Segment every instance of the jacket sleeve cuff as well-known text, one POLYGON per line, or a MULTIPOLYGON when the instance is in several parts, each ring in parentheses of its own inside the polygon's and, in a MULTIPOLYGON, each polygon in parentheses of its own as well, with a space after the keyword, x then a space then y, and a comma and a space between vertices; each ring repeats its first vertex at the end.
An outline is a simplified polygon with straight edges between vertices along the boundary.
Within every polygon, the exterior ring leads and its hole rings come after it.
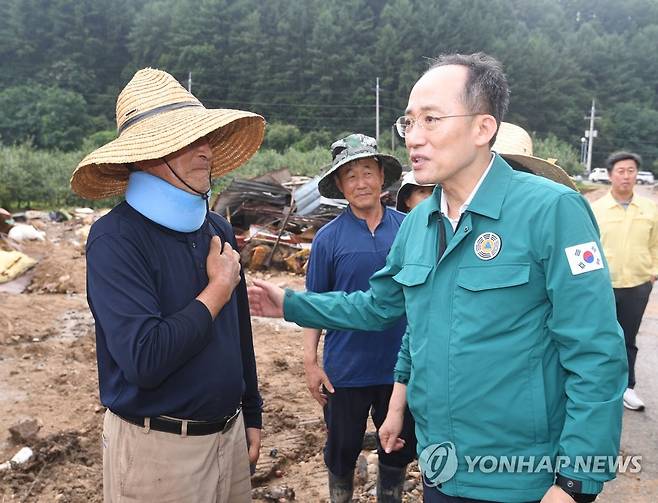
POLYGON ((576 473, 572 470, 567 467, 560 469, 560 474, 566 477, 580 481, 582 485, 580 492, 590 494, 596 494, 600 493, 603 489, 603 482, 593 480, 589 479, 583 479, 576 473))
POLYGON ((295 307, 295 291, 291 289, 285 289, 283 304, 283 316, 286 321, 294 321, 295 307))
POLYGON ((407 385, 409 381, 410 377, 410 373, 408 372, 401 371, 395 370, 394 373, 394 381, 401 384, 407 385))

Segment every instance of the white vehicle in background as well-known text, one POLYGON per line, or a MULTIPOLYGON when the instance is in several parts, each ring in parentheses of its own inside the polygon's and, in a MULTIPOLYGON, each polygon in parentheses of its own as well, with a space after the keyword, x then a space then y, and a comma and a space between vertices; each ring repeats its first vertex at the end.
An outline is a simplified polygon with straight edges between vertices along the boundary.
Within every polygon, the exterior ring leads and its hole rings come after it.
POLYGON ((649 184, 653 185, 655 182, 654 176, 652 172, 646 171, 639 171, 637 177, 637 183, 640 184, 649 184))
POLYGON ((609 183, 609 178, 608 174, 607 169, 603 168, 594 168, 590 173, 588 178, 590 182, 609 183))

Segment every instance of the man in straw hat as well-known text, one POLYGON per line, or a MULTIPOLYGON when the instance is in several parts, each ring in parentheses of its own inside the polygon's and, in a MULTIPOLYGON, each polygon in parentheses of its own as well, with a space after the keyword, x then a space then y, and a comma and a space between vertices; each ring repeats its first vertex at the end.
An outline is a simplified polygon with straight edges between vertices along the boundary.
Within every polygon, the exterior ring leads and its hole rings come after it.
POLYGON ((629 371, 627 387, 623 397, 623 404, 627 409, 641 411, 645 409, 645 404, 635 391, 635 364, 638 351, 636 337, 654 284, 658 275, 658 209, 653 201, 636 193, 635 188, 642 157, 632 152, 620 151, 611 153, 605 163, 611 184, 611 190, 591 205, 601 229, 601 239, 607 257, 610 263, 610 270, 616 305, 617 318, 623 330, 624 334, 629 371))
MULTIPOLYGON (((386 257, 405 215, 383 205, 380 200, 382 188, 391 185, 400 177, 401 165, 395 157, 379 153, 375 139, 361 134, 352 134, 331 144, 332 166, 319 181, 318 188, 323 197, 346 199, 349 205, 343 212, 319 231, 313 241, 306 277, 306 288, 313 292, 367 290, 370 276, 385 265, 386 257)), ((384 422, 393 386, 393 370, 406 324, 401 318, 392 326, 381 332, 340 330, 328 330, 324 342, 323 369, 317 364, 317 351, 321 330, 313 328, 306 329, 304 337, 304 362, 307 384, 312 395, 323 408, 328 432, 323 458, 328 469, 330 500, 335 503, 352 501, 354 468, 361 449, 369 411, 377 429, 384 422)), ((407 441, 400 451, 387 453, 378 445, 379 462, 377 492, 378 502, 401 502, 406 466, 415 458, 415 444, 413 420, 407 409, 402 437, 407 441)))
POLYGON ((523 171, 547 178, 572 189, 577 190, 573 181, 565 171, 557 165, 555 159, 546 160, 533 155, 533 146, 531 137, 524 129, 517 125, 506 122, 501 122, 498 129, 492 150, 497 153, 513 168, 519 171, 523 171))
POLYGON ((387 450, 397 450, 406 400, 415 419, 425 502, 593 502, 605 482, 615 476, 611 461, 618 455, 622 412, 621 399, 626 383, 626 364, 623 341, 616 319, 607 265, 600 251, 597 227, 587 202, 575 191, 542 177, 516 171, 490 148, 508 104, 508 85, 499 62, 483 53, 441 56, 413 87, 405 115, 396 121, 398 132, 404 137, 417 182, 440 184, 431 197, 406 216, 384 266, 370 280, 369 292, 311 294, 282 290, 262 281, 250 290, 252 307, 257 314, 280 315, 303 326, 362 329, 384 328, 406 313, 410 333, 397 359, 394 389, 380 437, 387 450))
POLYGON ((263 138, 264 119, 253 113, 235 110, 208 110, 167 73, 149 68, 138 71, 118 96, 116 111, 118 138, 88 155, 74 171, 70 184, 79 195, 93 200, 125 193, 125 200, 93 225, 86 244, 88 300, 95 321, 101 402, 107 407, 103 428, 104 501, 237 502, 251 500, 249 462, 255 463, 259 451, 262 401, 259 395, 246 288, 231 226, 221 217, 207 211, 211 179, 237 168, 256 152, 263 138))

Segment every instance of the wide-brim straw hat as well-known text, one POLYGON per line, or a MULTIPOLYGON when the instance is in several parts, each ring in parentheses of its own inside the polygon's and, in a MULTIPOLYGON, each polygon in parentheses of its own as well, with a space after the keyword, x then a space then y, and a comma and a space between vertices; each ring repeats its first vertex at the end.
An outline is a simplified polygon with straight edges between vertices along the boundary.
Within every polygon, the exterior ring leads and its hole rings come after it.
POLYGON ((434 187, 436 184, 431 183, 423 184, 417 182, 414 175, 413 171, 409 171, 403 174, 402 182, 396 196, 396 208, 398 211, 405 212, 407 211, 406 200, 409 196, 414 188, 419 187, 434 187))
POLYGON ((318 184, 318 190, 323 197, 334 199, 344 199, 344 194, 340 191, 335 182, 335 175, 338 169, 346 164, 355 160, 372 157, 378 160, 384 172, 384 181, 383 188, 388 187, 398 180, 402 172, 402 164, 393 156, 378 152, 376 139, 362 134, 351 134, 331 144, 332 160, 332 166, 321 178, 318 184))
POLYGON ((505 122, 501 122, 497 135, 495 143, 491 149, 501 155, 512 167, 518 170, 525 171, 541 176, 562 184, 572 189, 577 190, 576 185, 566 172, 555 163, 555 159, 546 160, 538 157, 533 156, 532 140, 529 134, 522 128, 516 125, 505 122))
POLYGON ((162 158, 187 146, 202 137, 207 136, 213 155, 211 170, 211 179, 225 174, 242 165, 257 151, 263 140, 265 121, 261 116, 247 111, 227 109, 208 109, 169 74, 160 70, 148 68, 138 71, 118 96, 116 108, 117 138, 87 155, 78 165, 71 178, 71 187, 79 195, 88 199, 100 199, 122 194, 126 188, 132 163, 162 158))

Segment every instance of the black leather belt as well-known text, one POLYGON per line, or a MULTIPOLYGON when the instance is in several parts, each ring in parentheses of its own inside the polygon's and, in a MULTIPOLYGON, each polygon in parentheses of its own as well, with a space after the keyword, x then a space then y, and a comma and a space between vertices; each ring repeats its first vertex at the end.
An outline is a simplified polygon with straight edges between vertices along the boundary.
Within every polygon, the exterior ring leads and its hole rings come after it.
POLYGON ((128 422, 141 427, 148 428, 158 431, 180 435, 197 436, 208 435, 220 432, 225 433, 232 427, 241 412, 241 408, 238 408, 234 414, 217 421, 201 421, 183 420, 161 416, 148 418, 133 417, 114 413, 120 418, 128 422))

